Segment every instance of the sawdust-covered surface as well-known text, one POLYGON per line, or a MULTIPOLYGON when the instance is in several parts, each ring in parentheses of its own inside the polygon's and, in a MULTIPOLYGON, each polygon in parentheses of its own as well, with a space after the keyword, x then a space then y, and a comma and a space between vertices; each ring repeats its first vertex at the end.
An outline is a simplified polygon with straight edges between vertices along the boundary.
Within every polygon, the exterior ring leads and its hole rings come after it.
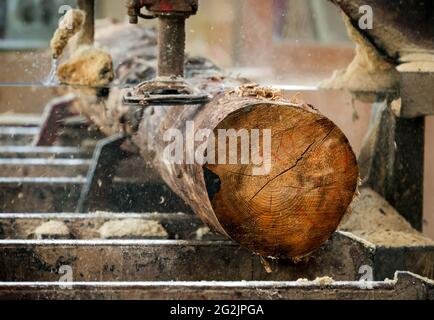
POLYGON ((363 188, 359 197, 353 201, 350 207, 350 212, 345 217, 340 226, 340 230, 350 232, 378 246, 391 247, 409 247, 434 245, 434 241, 424 236, 416 230, 385 200, 380 195, 368 188, 363 188))

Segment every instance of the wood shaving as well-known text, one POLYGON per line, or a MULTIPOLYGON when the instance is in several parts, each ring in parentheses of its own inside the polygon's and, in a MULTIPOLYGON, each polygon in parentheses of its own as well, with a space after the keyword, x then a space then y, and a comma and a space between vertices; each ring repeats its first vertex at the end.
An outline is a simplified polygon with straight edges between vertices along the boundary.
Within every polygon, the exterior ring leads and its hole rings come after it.
POLYGON ((207 227, 202 227, 196 230, 196 239, 199 240, 203 240, 205 236, 209 234, 211 232, 209 228, 207 227))
POLYGON ((271 266, 268 260, 267 259, 267 258, 260 256, 260 260, 262 265, 263 266, 265 271, 269 274, 273 273, 272 267, 271 266))
POLYGON ((51 49, 53 58, 56 59, 61 56, 70 39, 79 32, 81 31, 85 18, 85 12, 81 10, 74 9, 68 11, 65 15, 59 27, 55 32, 50 44, 51 49))
POLYGON ((58 79, 62 83, 73 85, 80 85, 103 86, 109 84, 114 78, 113 62, 111 56, 107 53, 100 49, 95 48, 91 46, 80 46, 66 62, 61 64, 58 69, 57 74, 58 79))
POLYGON ((291 260, 294 264, 305 263, 309 262, 309 261, 311 257, 311 253, 308 254, 304 256, 296 257, 291 258, 291 260))
POLYGON ((252 84, 247 84, 240 86, 234 90, 231 91, 227 94, 232 95, 234 94, 240 97, 253 97, 259 99, 268 99, 273 101, 283 99, 283 94, 282 90, 274 89, 270 87, 262 87, 257 84, 251 83, 252 84))

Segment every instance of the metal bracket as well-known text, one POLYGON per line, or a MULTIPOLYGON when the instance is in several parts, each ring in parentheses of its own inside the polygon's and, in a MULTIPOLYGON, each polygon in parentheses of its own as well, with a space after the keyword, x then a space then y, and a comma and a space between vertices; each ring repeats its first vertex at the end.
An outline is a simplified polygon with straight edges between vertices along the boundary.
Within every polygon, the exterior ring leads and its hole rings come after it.
POLYGON ((135 88, 127 93, 124 98, 124 103, 146 106, 152 104, 156 105, 160 104, 164 105, 171 104, 200 104, 210 100, 209 95, 197 89, 191 87, 183 81, 185 65, 185 22, 188 17, 197 13, 198 9, 198 0, 127 0, 128 15, 130 18, 130 23, 136 24, 138 21, 138 17, 152 18, 157 16, 159 25, 158 40, 158 57, 157 78, 151 81, 147 81, 140 84, 135 88), (140 10, 144 7, 152 14, 147 16, 143 16, 140 10))
POLYGON ((198 10, 198 0, 127 0, 126 6, 128 10, 128 14, 131 24, 138 24, 138 18, 149 19, 155 18, 160 15, 169 14, 176 14, 185 16, 185 17, 196 14, 198 10), (141 10, 144 6, 151 14, 142 14, 141 10))
POLYGON ((400 99, 386 101, 382 104, 374 105, 375 118, 371 124, 371 128, 360 155, 359 161, 362 177, 364 184, 372 188, 380 194, 402 215, 418 230, 422 230, 423 224, 424 165, 425 129, 425 116, 434 114, 434 93, 432 86, 434 79, 434 55, 430 51, 416 52, 402 52, 401 63, 397 68, 400 73, 400 99))
POLYGON ((162 78, 156 80, 143 82, 133 89, 127 92, 123 99, 125 103, 130 104, 146 106, 151 104, 155 105, 174 104, 199 104, 207 102, 211 99, 208 94, 195 89, 187 85, 183 80, 160 79, 162 78))
POLYGON ((394 112, 398 118, 414 118, 434 115, 434 91, 432 90, 434 81, 434 51, 426 50, 410 50, 399 53, 401 55, 397 69, 400 73, 400 93, 401 99, 394 103, 394 112))
POLYGON ((393 112, 389 102, 374 104, 373 114, 374 118, 358 160, 363 185, 371 188, 384 197, 414 228, 421 230, 423 219, 423 187, 425 118, 421 117, 411 119, 399 118, 393 112))
POLYGON ((400 89, 401 97, 401 104, 399 108, 399 116, 403 118, 415 118, 417 117, 434 115, 434 92, 433 88, 434 84, 434 72, 401 72, 401 85, 400 89))
POLYGON ((73 102, 77 98, 72 94, 68 94, 68 95, 58 98, 51 100, 47 105, 44 110, 43 118, 39 134, 35 138, 33 142, 33 146, 52 146, 56 140, 59 134, 60 129, 64 126, 63 120, 74 114, 69 111, 69 108, 73 102))
POLYGON ((89 210, 95 204, 104 202, 100 200, 106 199, 110 191, 118 162, 126 157, 126 153, 119 148, 121 146, 128 136, 123 134, 118 134, 102 140, 96 146, 92 159, 92 163, 87 174, 86 181, 82 189, 76 210, 77 213, 82 213, 89 210))

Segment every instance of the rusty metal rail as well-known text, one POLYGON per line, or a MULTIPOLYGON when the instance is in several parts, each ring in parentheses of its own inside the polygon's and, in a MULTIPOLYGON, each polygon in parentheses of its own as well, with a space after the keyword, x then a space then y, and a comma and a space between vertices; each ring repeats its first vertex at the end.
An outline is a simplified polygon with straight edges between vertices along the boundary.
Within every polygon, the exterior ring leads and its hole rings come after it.
POLYGON ((0 127, 0 145, 4 146, 7 145, 16 145, 21 146, 30 144, 33 140, 35 135, 39 133, 39 127, 16 127, 6 126, 4 127, 0 127))
POLYGON ((0 146, 0 159, 19 158, 19 159, 32 158, 60 159, 66 158, 69 159, 85 159, 90 158, 91 151, 83 148, 73 147, 62 147, 58 146, 50 147, 17 146, 0 146))
POLYGON ((337 280, 351 280, 358 279, 359 264, 374 265, 374 251, 337 232, 332 240, 306 262, 295 264, 291 261, 271 261, 274 273, 268 274, 264 269, 258 256, 253 255, 247 250, 232 242, 227 241, 171 240, 39 240, 0 240, 0 255, 2 262, 0 269, 0 280, 23 281, 31 279, 35 281, 56 281, 59 277, 56 271, 63 265, 70 265, 75 272, 75 281, 146 281, 159 280, 163 281, 248 280, 296 280, 300 278, 314 279, 328 274, 337 280), (358 256, 357 260, 352 259, 353 255, 358 256))
POLYGON ((196 217, 184 214, 165 214, 161 213, 149 214, 63 214, 0 214, 0 255, 4 264, 0 269, 0 279, 9 279, 15 281, 24 281, 30 279, 37 281, 54 281, 58 275, 52 273, 62 264, 70 265, 81 275, 76 281, 124 281, 153 280, 157 279, 169 281, 180 280, 295 280, 299 278, 307 278, 312 279, 326 275, 330 276, 337 280, 355 280, 360 278, 360 267, 365 266, 372 267, 374 279, 381 280, 392 277, 396 270, 407 270, 432 278, 432 269, 428 268, 434 264, 434 247, 392 248, 377 247, 348 233, 336 232, 324 246, 305 261, 294 263, 290 261, 277 260, 269 262, 274 273, 268 275, 262 266, 260 258, 231 242, 224 241, 218 236, 211 233, 199 241, 197 232, 203 225, 196 217), (131 219, 138 221, 149 220, 158 221, 167 232, 169 239, 159 240, 142 239, 138 240, 130 240, 118 239, 104 240, 99 237, 98 230, 105 222, 131 219), (65 240, 28 240, 34 228, 47 221, 57 221, 63 223, 68 227, 70 233, 65 240))
POLYGON ((356 282, 358 281, 335 282, 325 285, 312 282, 308 283, 293 282, 257 281, 211 282, 161 282, 157 281, 147 282, 108 282, 88 283, 84 282, 71 284, 69 288, 66 283, 0 283, 0 299, 138 299, 142 300, 163 299, 179 300, 188 299, 204 299, 211 300, 215 299, 238 300, 246 299, 251 300, 262 299, 275 300, 286 299, 343 299, 347 300, 354 299, 372 300, 377 299, 392 299, 396 300, 413 299, 434 299, 434 282, 406 272, 397 272, 393 281, 383 282, 356 282))

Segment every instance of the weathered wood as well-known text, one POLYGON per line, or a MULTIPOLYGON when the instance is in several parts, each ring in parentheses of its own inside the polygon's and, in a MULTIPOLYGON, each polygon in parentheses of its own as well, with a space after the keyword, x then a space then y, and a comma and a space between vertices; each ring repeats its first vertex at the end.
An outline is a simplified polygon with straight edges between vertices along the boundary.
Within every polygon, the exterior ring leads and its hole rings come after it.
MULTIPOLYGON (((89 116, 106 134, 125 133, 132 135, 132 141, 145 160, 151 164, 173 191, 189 204, 195 213, 214 230, 238 242, 250 250, 263 256, 280 257, 300 257, 308 254, 322 245, 336 229, 355 193, 358 179, 358 171, 356 159, 348 141, 340 129, 310 106, 302 102, 293 103, 282 98, 272 90, 250 86, 228 92, 247 81, 239 79, 226 77, 204 60, 190 60, 186 67, 187 75, 196 75, 186 80, 191 84, 208 93, 212 98, 209 103, 198 105, 149 106, 141 109, 123 104, 124 90, 111 90, 107 103, 95 100, 78 103, 80 111, 89 116), (255 152, 251 144, 247 153, 263 159, 261 164, 240 164, 240 156, 238 152, 237 164, 228 164, 227 158, 217 164, 209 164, 205 167, 194 158, 195 150, 202 157, 206 151, 201 147, 208 142, 212 133, 218 136, 218 130, 231 130, 238 132, 243 129, 250 133, 256 129, 261 131, 259 141, 265 140, 262 130, 271 130, 270 155, 264 150, 255 152), (167 130, 178 130, 186 141, 182 147, 182 153, 186 157, 180 162, 168 161, 166 151, 172 141, 165 141, 167 130), (253 173, 265 160, 270 162, 270 171, 259 174, 253 173), (199 142, 191 142, 200 130, 208 130, 199 142), (185 160, 193 152, 193 163, 185 160), (188 126, 194 127, 190 133, 188 126)), ((114 36, 107 34, 113 48, 125 45, 122 52, 125 58, 137 40, 126 44, 121 35, 132 31, 131 27, 124 27, 114 36)), ((119 79, 140 79, 136 72, 138 65, 149 65, 149 60, 116 67, 119 79)), ((223 145, 217 144, 216 159, 229 145, 228 140, 224 140, 223 145)), ((122 61, 121 52, 115 51, 116 61, 122 61)), ((234 149, 243 149, 238 140, 234 149)), ((134 54, 140 55, 137 50, 133 49, 134 54)))

